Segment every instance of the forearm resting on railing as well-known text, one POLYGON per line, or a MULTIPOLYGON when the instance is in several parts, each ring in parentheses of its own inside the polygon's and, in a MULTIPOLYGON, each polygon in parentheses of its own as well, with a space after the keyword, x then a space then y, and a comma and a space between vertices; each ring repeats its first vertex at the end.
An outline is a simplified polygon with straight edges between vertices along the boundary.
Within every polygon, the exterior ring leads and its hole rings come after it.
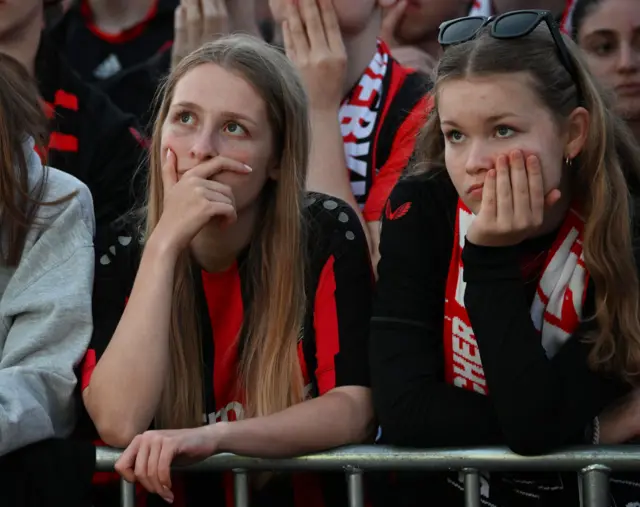
POLYGON ((274 458, 300 455, 351 444, 362 443, 372 434, 374 420, 370 392, 369 388, 354 386, 336 388, 322 396, 304 402, 272 415, 233 422, 215 424, 211 428, 219 440, 219 452, 225 452, 269 458, 274 458))
POLYGON ((125 448, 137 434, 148 429, 158 406, 168 369, 169 362, 168 337, 170 320, 175 258, 150 241, 145 249, 131 295, 114 335, 94 370, 89 384, 83 393, 83 400, 101 438, 109 445, 125 448))

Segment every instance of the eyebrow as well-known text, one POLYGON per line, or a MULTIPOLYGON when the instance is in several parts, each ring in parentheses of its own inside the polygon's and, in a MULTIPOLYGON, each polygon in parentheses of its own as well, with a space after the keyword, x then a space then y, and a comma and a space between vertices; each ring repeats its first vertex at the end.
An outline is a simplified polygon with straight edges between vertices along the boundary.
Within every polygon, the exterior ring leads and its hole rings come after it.
MULTIPOLYGON (((503 113, 505 114, 492 115, 486 119, 486 123, 496 123, 503 120, 507 118, 515 118, 519 116, 514 113, 503 113)), ((457 122, 450 120, 441 121, 441 125, 448 125, 458 127, 457 122)))
MULTIPOLYGON (((603 36, 616 36, 618 32, 612 28, 598 28, 584 35, 584 39, 588 39, 592 37, 603 36)), ((632 32, 634 36, 640 34, 640 26, 632 28, 632 32)))
MULTIPOLYGON (((237 119, 246 121, 253 124, 253 125, 257 125, 257 121, 250 117, 237 112, 229 111, 222 111, 220 115, 229 119, 237 119)), ((187 101, 181 101, 176 103, 172 104, 171 108, 180 107, 188 109, 192 109, 200 112, 204 110, 201 106, 193 102, 187 101)))

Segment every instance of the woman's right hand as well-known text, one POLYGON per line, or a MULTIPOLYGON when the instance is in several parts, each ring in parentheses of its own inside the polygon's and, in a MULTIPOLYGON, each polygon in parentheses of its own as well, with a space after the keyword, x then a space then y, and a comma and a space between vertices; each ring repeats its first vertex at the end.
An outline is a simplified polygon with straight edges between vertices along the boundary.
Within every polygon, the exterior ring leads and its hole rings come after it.
POLYGON ((212 180, 212 177, 224 171, 245 175, 251 173, 251 168, 235 160, 220 156, 204 161, 188 171, 179 179, 177 171, 175 154, 169 149, 162 170, 162 179, 164 190, 164 208, 160 219, 151 237, 176 255, 186 248, 203 227, 213 219, 219 220, 221 226, 228 226, 237 220, 233 191, 228 185, 212 180))

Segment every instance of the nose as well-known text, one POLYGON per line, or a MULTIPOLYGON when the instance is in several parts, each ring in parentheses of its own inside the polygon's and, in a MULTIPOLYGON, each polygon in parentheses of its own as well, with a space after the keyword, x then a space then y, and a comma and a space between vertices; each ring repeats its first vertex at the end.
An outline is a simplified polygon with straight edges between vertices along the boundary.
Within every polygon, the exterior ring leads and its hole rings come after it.
POLYGON ((465 169, 468 174, 473 175, 492 169, 495 165, 495 155, 486 142, 479 140, 471 142, 467 154, 465 169))
POLYGON ((207 132, 203 129, 194 141, 190 151, 190 156, 200 162, 208 160, 218 155, 219 151, 217 147, 217 141, 215 137, 211 132, 207 132))
POLYGON ((620 45, 620 48, 618 62, 618 72, 628 74, 638 72, 640 69, 640 51, 632 46, 631 42, 625 42, 620 45))

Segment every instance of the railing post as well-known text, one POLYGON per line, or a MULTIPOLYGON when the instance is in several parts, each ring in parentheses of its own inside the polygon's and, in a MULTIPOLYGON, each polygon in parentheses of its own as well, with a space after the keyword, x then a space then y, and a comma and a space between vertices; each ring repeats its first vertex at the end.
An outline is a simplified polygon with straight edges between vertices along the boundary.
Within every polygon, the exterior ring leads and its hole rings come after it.
POLYGON ((347 477, 348 495, 348 503, 349 507, 364 507, 364 496, 363 473, 360 469, 349 467, 346 473, 347 477))
POLYGON ((464 485, 465 507, 481 507, 480 492, 480 482, 479 471, 472 469, 463 469, 462 472, 464 475, 464 485))
POLYGON ((245 470, 237 469, 233 469, 234 479, 234 503, 235 507, 249 507, 249 486, 248 475, 245 470))
POLYGON ((593 465, 584 468, 581 472, 584 507, 609 507, 610 503, 609 488, 609 475, 610 471, 607 467, 600 465, 593 465))
POLYGON ((131 483, 127 482, 123 477, 120 481, 120 488, 121 492, 120 497, 120 503, 121 507, 135 507, 136 495, 136 487, 135 483, 131 483))

